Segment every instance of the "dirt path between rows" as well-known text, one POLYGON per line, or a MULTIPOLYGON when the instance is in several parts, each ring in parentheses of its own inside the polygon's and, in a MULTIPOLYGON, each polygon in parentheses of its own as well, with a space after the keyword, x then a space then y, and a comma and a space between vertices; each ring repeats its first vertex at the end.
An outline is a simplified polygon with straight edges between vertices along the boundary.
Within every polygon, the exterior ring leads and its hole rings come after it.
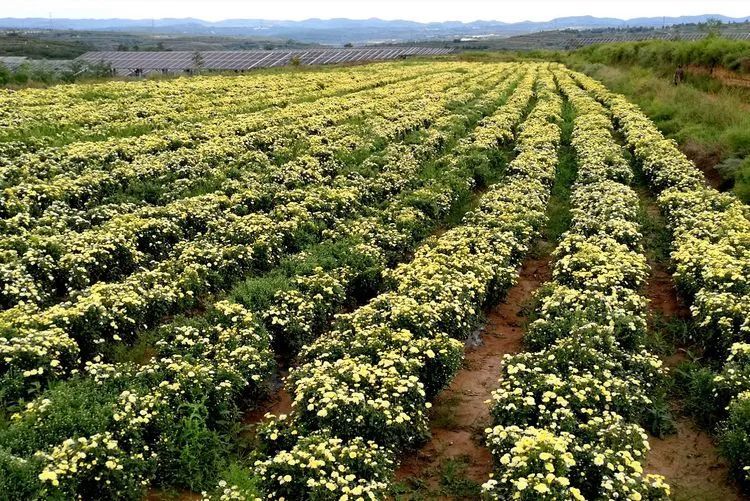
POLYGON ((664 476, 671 487, 672 496, 675 501, 729 501, 746 499, 728 479, 728 465, 718 454, 711 437, 704 431, 696 427, 691 419, 679 416, 676 420, 677 433, 661 439, 650 436, 649 441, 651 448, 645 470, 649 473, 657 473, 664 476))
MULTIPOLYGON (((726 462, 720 457, 710 436, 695 425, 691 419, 680 414, 679 403, 674 408, 676 432, 661 439, 653 436, 648 436, 651 449, 645 469, 648 473, 657 473, 663 475, 671 487, 674 501, 728 501, 745 499, 728 479, 729 470, 726 462)), ((657 263, 651 263, 652 271, 646 290, 647 295, 651 301, 651 308, 666 318, 689 318, 689 309, 682 303, 677 295, 671 275, 663 266, 657 263)), ((678 350, 674 355, 665 358, 665 364, 672 369, 685 358, 684 352, 678 350)))
POLYGON ((483 444, 483 431, 490 422, 488 401, 491 393, 497 386, 502 356, 507 353, 516 353, 522 350, 522 338, 524 330, 524 312, 535 290, 544 282, 550 279, 550 258, 526 259, 520 271, 518 283, 510 289, 505 300, 488 313, 487 323, 478 334, 478 346, 466 348, 464 368, 460 370, 449 387, 440 393, 434 402, 431 412, 431 429, 432 437, 426 445, 403 461, 396 473, 396 481, 419 484, 430 492, 429 499, 444 499, 456 497, 440 490, 441 481, 444 477, 443 466, 448 461, 460 459, 464 464, 463 477, 478 484, 485 482, 491 471, 491 457, 489 451, 483 444))
MULTIPOLYGON (((727 463, 720 456, 710 436, 703 430, 699 429, 689 417, 680 414, 679 402, 674 402, 673 408, 676 432, 661 439, 653 436, 648 436, 651 450, 647 457, 646 472, 663 475, 671 487, 673 500, 678 501, 729 501, 746 499, 729 479, 729 469, 727 463)), ((650 303, 650 311, 668 321, 677 319, 690 320, 690 311, 678 295, 672 276, 662 263, 650 260, 651 272, 645 291, 650 303)), ((684 351, 677 349, 675 354, 664 358, 665 365, 672 369, 685 359, 684 351)), ((658 211, 652 200, 646 199, 648 214, 653 218, 660 218, 658 211)))
POLYGON ((292 399, 286 388, 284 381, 288 374, 288 370, 280 370, 276 380, 274 381, 273 388, 269 396, 257 407, 245 413, 243 417, 243 425, 253 425, 261 422, 266 414, 269 413, 276 415, 285 414, 289 414, 292 408, 292 399))

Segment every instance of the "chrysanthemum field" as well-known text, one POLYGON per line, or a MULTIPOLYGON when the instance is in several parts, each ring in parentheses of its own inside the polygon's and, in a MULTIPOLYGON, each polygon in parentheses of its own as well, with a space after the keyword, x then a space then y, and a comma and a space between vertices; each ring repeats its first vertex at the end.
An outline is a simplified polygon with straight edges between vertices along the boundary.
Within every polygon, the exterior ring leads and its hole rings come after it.
POLYGON ((520 352, 505 355, 488 406, 490 420, 477 438, 493 459, 479 496, 497 500, 670 499, 669 479, 645 469, 655 406, 670 394, 671 372, 649 342, 648 262, 634 176, 642 176, 669 230, 670 269, 677 291, 688 305, 696 334, 714 361, 713 389, 705 400, 721 416, 712 427, 740 478, 750 463, 750 210, 736 198, 708 187, 701 172, 636 107, 592 79, 556 63, 486 63, 426 61, 253 74, 69 85, 0 93, 0 499, 143 499, 161 495, 213 499, 357 500, 391 498, 394 470, 431 436, 431 403, 461 369, 467 341, 484 323, 487 310, 503 300, 549 220, 548 205, 564 147, 573 151, 576 167, 566 231, 553 243, 551 279, 538 289, 520 352), (289 412, 252 421, 247 416, 281 391, 290 398, 289 412))

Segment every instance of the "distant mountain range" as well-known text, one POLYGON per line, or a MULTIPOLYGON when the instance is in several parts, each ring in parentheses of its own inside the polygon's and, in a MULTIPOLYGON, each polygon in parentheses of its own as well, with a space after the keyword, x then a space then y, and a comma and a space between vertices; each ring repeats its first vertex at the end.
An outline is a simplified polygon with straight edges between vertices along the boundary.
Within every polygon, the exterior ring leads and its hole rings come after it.
POLYGON ((602 18, 588 16, 566 17, 543 22, 526 21, 513 23, 506 23, 498 21, 477 21, 465 23, 456 21, 425 23, 401 20, 389 21, 375 18, 363 20, 341 19, 311 19, 300 21, 281 21, 254 19, 235 19, 213 22, 190 18, 139 19, 64 19, 32 18, 0 18, 0 28, 27 29, 54 29, 151 32, 167 34, 239 36, 265 37, 276 39, 291 39, 302 42, 329 44, 419 41, 477 36, 512 36, 547 30, 646 27, 658 28, 671 25, 704 22, 710 19, 717 19, 723 22, 743 22, 748 18, 730 18, 725 16, 708 14, 696 16, 665 17, 647 17, 630 19, 602 18))

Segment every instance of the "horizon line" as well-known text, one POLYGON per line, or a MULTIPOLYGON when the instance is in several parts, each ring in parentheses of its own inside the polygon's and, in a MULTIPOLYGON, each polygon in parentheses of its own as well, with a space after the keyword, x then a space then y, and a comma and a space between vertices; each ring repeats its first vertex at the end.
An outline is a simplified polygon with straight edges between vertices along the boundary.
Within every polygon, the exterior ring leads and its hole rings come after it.
POLYGON ((298 20, 290 19, 272 19, 245 17, 229 18, 212 21, 196 17, 164 17, 142 18, 120 17, 45 17, 41 16, 31 17, 4 17, 0 18, 6 20, 35 20, 52 21, 59 20, 82 21, 107 21, 116 20, 149 22, 158 21, 198 21, 211 24, 221 23, 231 21, 244 21, 281 22, 300 23, 310 21, 332 21, 336 20, 359 21, 368 21, 373 20, 391 22, 407 22, 419 24, 430 24, 449 23, 470 24, 480 22, 492 22, 510 25, 528 23, 548 23, 564 19, 575 18, 612 19, 625 22, 642 19, 676 18, 718 16, 736 20, 750 20, 750 15, 737 17, 721 14, 712 13, 708 14, 697 14, 658 16, 642 16, 630 18, 624 18, 605 16, 596 16, 588 14, 559 17, 541 21, 534 21, 527 19, 519 21, 504 21, 497 19, 477 19, 470 21, 463 21, 452 19, 448 19, 437 21, 419 21, 402 18, 383 18, 375 16, 363 18, 339 17, 322 18, 312 17, 298 20))

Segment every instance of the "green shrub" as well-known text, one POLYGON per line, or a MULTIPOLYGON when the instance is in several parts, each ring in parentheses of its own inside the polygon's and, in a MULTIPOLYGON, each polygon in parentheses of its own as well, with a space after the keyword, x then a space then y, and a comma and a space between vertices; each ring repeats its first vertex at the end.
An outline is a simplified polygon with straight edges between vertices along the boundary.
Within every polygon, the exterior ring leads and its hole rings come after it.
POLYGON ((75 378, 68 381, 53 384, 44 394, 10 422, 9 426, 0 431, 0 443, 15 454, 29 455, 38 450, 55 445, 73 436, 88 436, 108 427, 113 415, 112 405, 116 400, 120 390, 116 385, 100 385, 90 379, 81 379, 75 378))
POLYGON ((38 478, 39 473, 42 468, 40 463, 33 459, 24 459, 13 455, 5 449, 0 448, 0 489, 1 497, 9 501, 39 499, 41 496, 41 485, 38 478))
POLYGON ((737 196, 745 203, 750 203, 750 157, 747 157, 738 168, 736 172, 734 191, 737 196))
POLYGON ((750 400, 746 394, 741 396, 731 403, 729 407, 729 418, 720 426, 719 435, 719 446, 723 455, 729 460, 734 472, 746 485, 750 479, 750 471, 745 469, 750 463, 750 400))
POLYGON ((713 427, 721 418, 723 414, 723 407, 717 403, 716 391, 717 387, 714 379, 715 373, 708 368, 694 362, 684 362, 678 366, 675 372, 675 387, 682 398, 684 412, 691 416, 702 426, 713 427))
POLYGON ((214 486, 219 473, 226 467, 229 454, 226 436, 208 428, 208 408, 202 403, 186 404, 180 406, 177 413, 183 416, 168 426, 161 435, 161 439, 155 447, 158 460, 159 482, 166 486, 185 488, 194 491, 207 490, 214 486))

